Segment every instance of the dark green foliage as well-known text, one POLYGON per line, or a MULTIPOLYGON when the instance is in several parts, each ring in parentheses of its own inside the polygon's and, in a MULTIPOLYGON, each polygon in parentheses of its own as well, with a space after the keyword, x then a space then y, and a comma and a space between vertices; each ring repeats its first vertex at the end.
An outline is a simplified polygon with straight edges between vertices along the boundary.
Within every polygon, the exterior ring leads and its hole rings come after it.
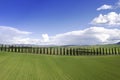
POLYGON ((120 54, 120 47, 116 47, 118 46, 114 47, 115 46, 111 47, 100 47, 102 46, 98 47, 88 47, 90 46, 84 47, 33 47, 29 46, 31 47, 26 46, 22 46, 8 45, 0 45, 0 51, 11 52, 27 53, 40 54, 56 55, 62 55, 77 56, 83 55, 87 56, 90 55, 88 56, 93 55, 116 55, 120 54))

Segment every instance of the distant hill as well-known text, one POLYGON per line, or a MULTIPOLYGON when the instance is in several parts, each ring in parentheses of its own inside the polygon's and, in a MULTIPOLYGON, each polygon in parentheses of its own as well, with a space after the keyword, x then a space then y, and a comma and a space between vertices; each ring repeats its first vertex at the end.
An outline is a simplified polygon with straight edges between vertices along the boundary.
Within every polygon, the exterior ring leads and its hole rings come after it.
POLYGON ((120 44, 120 42, 116 43, 119 44, 120 44))

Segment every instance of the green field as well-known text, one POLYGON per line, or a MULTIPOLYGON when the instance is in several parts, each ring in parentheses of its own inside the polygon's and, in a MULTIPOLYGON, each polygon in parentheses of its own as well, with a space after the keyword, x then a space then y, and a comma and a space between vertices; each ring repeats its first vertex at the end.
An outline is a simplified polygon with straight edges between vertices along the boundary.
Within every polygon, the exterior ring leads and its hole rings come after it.
POLYGON ((120 80, 120 56, 62 56, 46 55, 34 54, 16 53, 0 52, 0 80, 120 80))

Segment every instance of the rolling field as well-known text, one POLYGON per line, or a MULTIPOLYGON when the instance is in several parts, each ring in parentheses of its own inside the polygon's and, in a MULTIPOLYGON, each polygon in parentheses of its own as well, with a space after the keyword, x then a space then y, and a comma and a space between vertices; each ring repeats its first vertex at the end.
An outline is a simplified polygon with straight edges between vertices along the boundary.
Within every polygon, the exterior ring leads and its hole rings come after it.
POLYGON ((57 56, 51 55, 53 56, 48 55, 30 54, 16 53, 0 52, 0 80, 120 80, 120 56, 57 56))

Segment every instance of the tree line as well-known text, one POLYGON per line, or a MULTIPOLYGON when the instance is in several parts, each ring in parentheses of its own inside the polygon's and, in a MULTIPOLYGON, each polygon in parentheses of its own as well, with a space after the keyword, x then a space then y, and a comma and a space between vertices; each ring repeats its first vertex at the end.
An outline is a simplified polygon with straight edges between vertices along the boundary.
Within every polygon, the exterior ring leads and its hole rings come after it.
POLYGON ((10 52, 25 53, 40 54, 56 55, 67 55, 71 56, 74 55, 72 56, 87 55, 119 55, 120 53, 120 48, 118 47, 109 47, 111 48, 103 47, 98 47, 100 48, 92 47, 38 47, 26 46, 22 46, 8 45, 0 45, 0 49, 1 53, 2 51, 6 52, 10 52))

